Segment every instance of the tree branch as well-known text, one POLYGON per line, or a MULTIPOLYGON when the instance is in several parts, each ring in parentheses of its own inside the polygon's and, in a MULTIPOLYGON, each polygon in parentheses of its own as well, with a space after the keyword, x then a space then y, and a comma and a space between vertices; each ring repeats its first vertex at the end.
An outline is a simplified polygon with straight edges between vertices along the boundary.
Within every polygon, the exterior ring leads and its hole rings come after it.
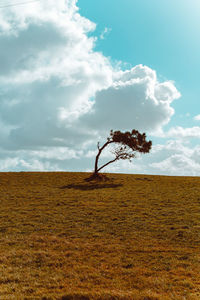
POLYGON ((99 168, 98 168, 97 172, 98 172, 103 168, 109 164, 114 162, 119 159, 117 156, 116 158, 110 161, 99 168))
POLYGON ((108 144, 113 143, 113 141, 107 141, 100 149, 99 144, 98 142, 97 146, 99 151, 96 157, 95 162, 95 168, 94 172, 97 173, 98 171, 98 163, 99 157, 102 151, 108 144))

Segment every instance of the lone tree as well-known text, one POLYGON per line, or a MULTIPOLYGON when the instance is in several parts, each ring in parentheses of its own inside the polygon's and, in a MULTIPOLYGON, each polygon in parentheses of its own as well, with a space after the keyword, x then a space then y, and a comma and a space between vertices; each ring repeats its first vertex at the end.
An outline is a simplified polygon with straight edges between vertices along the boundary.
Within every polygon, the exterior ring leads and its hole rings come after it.
POLYGON ((107 138, 107 142, 101 147, 99 141, 97 145, 98 150, 98 154, 96 156, 95 162, 95 166, 93 174, 90 179, 96 178, 100 178, 99 171, 101 170, 108 165, 116 161, 121 159, 125 160, 128 159, 131 163, 131 159, 135 157, 136 156, 136 152, 143 153, 149 153, 150 150, 152 145, 152 141, 146 141, 146 135, 144 132, 143 134, 139 133, 139 131, 133 129, 131 132, 126 132, 124 133, 120 131, 115 131, 111 130, 110 132, 110 136, 107 138), (114 144, 112 143, 120 144, 112 152, 115 156, 115 158, 109 161, 100 167, 98 167, 98 164, 99 158, 104 148, 110 144, 114 144))

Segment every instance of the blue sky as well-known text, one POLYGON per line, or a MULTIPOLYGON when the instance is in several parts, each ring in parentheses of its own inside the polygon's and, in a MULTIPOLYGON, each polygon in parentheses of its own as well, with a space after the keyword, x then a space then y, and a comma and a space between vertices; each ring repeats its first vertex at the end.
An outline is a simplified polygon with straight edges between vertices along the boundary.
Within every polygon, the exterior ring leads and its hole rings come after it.
MULTIPOLYGON (((200 19, 200 0, 161 0, 103 0, 99 1, 89 0, 41 0, 20 5, 21 1, 10 0, 1 2, 0 14, 0 171, 92 171, 94 167, 94 160, 97 153, 97 142, 104 143, 111 129, 122 131, 136 129, 147 134, 148 139, 152 139, 153 145, 150 153, 136 158, 132 163, 121 161, 107 167, 104 172, 200 176, 200 107, 199 103, 200 87, 199 83, 200 73, 200 41, 199 37, 200 19)), ((101 164, 112 158, 112 149, 107 149, 102 153, 101 164)))

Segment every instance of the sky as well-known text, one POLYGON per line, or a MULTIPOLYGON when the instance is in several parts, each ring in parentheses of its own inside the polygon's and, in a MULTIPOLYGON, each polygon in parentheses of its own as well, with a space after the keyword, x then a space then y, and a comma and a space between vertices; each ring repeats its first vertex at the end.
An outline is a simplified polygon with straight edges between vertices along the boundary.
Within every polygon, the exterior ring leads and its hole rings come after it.
MULTIPOLYGON (((106 167, 105 172, 190 176, 200 176, 200 107, 199 103, 200 87, 199 83, 200 73, 200 40, 199 36, 200 20, 200 0, 108 0, 95 1, 91 0, 40 0, 36 1, 0 0, 0 7, 0 171, 74 171, 93 172, 98 140, 102 146, 109 135, 110 130, 130 131, 136 129, 147 134, 147 139, 152 140, 153 146, 149 154, 137 155, 132 162, 126 161, 119 161, 106 167)), ((102 153, 100 165, 113 158, 112 149, 105 149, 102 153)))

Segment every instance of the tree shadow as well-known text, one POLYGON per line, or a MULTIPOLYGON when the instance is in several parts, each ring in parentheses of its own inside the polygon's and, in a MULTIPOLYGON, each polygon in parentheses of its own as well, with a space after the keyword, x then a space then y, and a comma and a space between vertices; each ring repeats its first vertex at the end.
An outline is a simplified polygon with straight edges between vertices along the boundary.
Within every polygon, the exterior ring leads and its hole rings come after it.
POLYGON ((74 189, 86 191, 91 190, 97 189, 110 188, 115 188, 123 186, 122 184, 102 183, 104 184, 93 183, 95 184, 86 184, 88 185, 82 184, 72 184, 60 187, 60 189, 74 189))

